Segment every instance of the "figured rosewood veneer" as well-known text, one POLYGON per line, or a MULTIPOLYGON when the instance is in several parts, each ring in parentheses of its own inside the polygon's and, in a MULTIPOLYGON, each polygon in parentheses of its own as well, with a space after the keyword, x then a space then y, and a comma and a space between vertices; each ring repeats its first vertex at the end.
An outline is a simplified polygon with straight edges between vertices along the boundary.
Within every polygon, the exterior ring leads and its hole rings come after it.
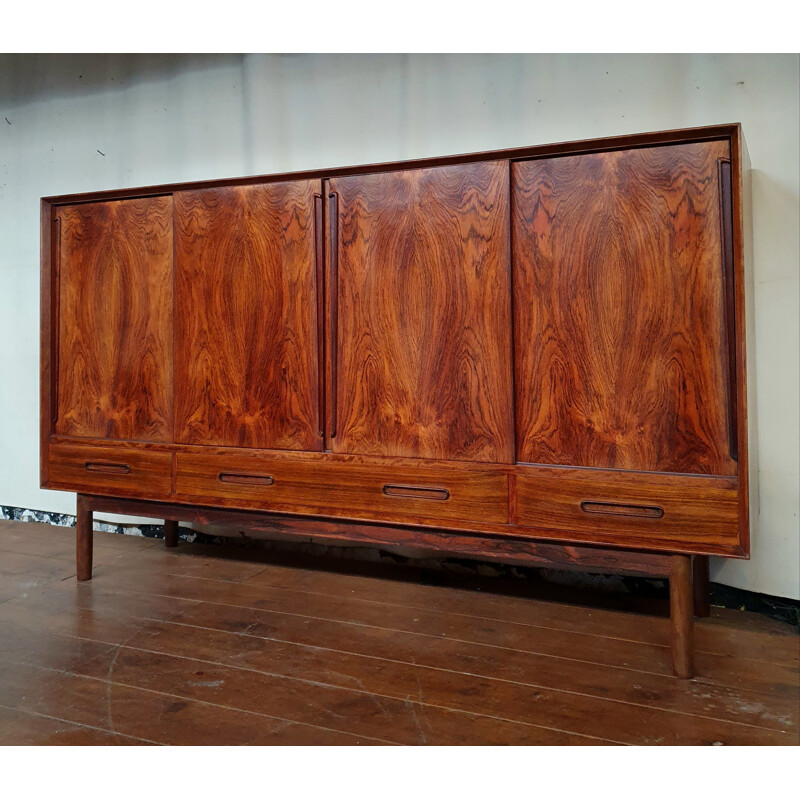
POLYGON ((42 200, 41 486, 80 492, 78 532, 79 580, 91 577, 91 510, 150 511, 167 518, 167 544, 177 543, 176 519, 215 519, 288 535, 328 536, 522 562, 671 576, 675 672, 691 674, 691 555, 695 555, 695 606, 706 613, 707 554, 747 556, 755 481, 746 358, 752 348, 751 269, 747 154, 738 124, 410 162, 49 198, 42 200))
POLYGON ((655 545, 662 548, 699 552, 736 547, 738 542, 738 482, 728 477, 688 477, 679 475, 569 468, 519 467, 516 476, 516 521, 520 526, 545 529, 551 536, 593 541, 603 536, 608 542, 623 541, 633 546, 646 547, 655 545))
POLYGON ((182 443, 298 450, 321 450, 321 398, 318 393, 317 288, 315 257, 314 193, 319 187, 312 180, 175 193, 176 260, 175 267, 176 290, 175 331, 176 441, 182 443))
POLYGON ((508 521, 508 480, 506 475, 496 470, 477 467, 465 469, 443 464, 398 462, 361 464, 321 459, 298 461, 252 453, 216 455, 208 453, 179 453, 176 457, 175 494, 195 498, 199 502, 214 502, 220 505, 325 516, 342 516, 350 518, 424 524, 479 520, 488 524, 506 525, 508 521), (220 475, 242 475, 233 487, 221 480, 220 475))
POLYGON ((730 396, 726 333, 727 328, 720 163, 731 158, 728 141, 646 148, 521 162, 512 165, 514 199, 515 337, 528 346, 516 348, 517 459, 522 462, 681 473, 736 475, 736 430, 730 428, 730 396))
POLYGON ((87 446, 82 443, 64 442, 51 444, 49 451, 48 469, 50 476, 47 488, 71 490, 76 486, 82 486, 88 492, 113 494, 122 497, 150 496, 157 497, 168 495, 171 490, 172 453, 142 449, 101 446, 87 446))
POLYGON ((509 178, 507 162, 502 161, 330 179, 328 187, 338 200, 333 208, 337 242, 335 284, 331 288, 337 323, 331 333, 337 363, 331 392, 335 418, 330 450, 340 453, 508 463, 513 461, 512 370, 511 358, 511 293, 509 269, 509 178))
POLYGON ((54 215, 55 242, 56 332, 53 423, 56 433, 75 436, 172 442, 172 197, 162 197, 82 204, 59 208, 54 215))

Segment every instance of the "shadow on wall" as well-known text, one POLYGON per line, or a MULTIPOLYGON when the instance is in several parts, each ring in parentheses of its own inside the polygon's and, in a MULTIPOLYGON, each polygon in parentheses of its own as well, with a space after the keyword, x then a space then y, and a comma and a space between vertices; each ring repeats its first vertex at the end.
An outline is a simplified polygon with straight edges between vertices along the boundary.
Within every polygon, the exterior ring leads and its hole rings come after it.
POLYGON ((116 89, 146 80, 168 79, 191 70, 201 71, 217 67, 242 65, 243 56, 239 54, 0 54, 0 103, 46 99, 54 96, 65 97, 116 89))

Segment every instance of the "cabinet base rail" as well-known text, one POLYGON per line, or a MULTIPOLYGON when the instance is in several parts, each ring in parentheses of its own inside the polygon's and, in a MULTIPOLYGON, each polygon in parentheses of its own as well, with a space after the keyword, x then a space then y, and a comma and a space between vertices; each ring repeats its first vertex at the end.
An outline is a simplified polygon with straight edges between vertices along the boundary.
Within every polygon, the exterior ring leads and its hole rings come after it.
POLYGON ((210 524, 225 524, 284 537, 300 536, 333 541, 346 541, 375 546, 411 546, 422 555, 448 555, 529 566, 669 579, 671 644, 673 673, 680 678, 694 677, 694 649, 693 616, 708 616, 708 557, 614 549, 605 547, 569 545, 507 537, 470 535, 442 530, 306 517, 295 517, 257 512, 78 494, 77 501, 76 546, 77 581, 89 581, 92 574, 93 513, 101 512, 160 518, 165 519, 165 546, 174 548, 178 543, 178 520, 210 524))

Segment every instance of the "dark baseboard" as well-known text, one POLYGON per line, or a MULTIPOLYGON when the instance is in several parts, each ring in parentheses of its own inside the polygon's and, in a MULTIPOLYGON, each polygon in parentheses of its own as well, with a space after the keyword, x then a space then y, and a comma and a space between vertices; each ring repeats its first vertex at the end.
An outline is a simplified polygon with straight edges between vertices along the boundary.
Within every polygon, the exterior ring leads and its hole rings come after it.
POLYGON ((750 611, 758 613, 770 618, 793 625, 800 631, 800 601, 740 589, 721 584, 710 583, 710 596, 711 604, 720 607, 750 611))
MULTIPOLYGON (((40 522, 62 527, 74 527, 76 523, 76 517, 72 515, 45 511, 25 509, 18 507, 0 505, 0 519, 27 522, 40 522)), ((164 527, 160 524, 123 524, 98 520, 95 516, 94 523, 94 530, 98 531, 160 539, 164 539, 164 527)), ((223 543, 223 539, 186 528, 180 528, 180 538, 188 542, 197 542, 203 544, 214 544, 223 543)))
MULTIPOLYGON (((324 570, 326 558, 348 563, 351 571, 360 571, 351 565, 355 563, 381 565, 393 573, 400 567, 404 573, 413 572, 419 581, 442 583, 443 577, 432 578, 434 574, 457 577, 460 583, 475 583, 475 588, 490 590, 495 579, 519 580, 592 592, 603 592, 646 599, 662 600, 668 597, 668 582, 664 580, 531 568, 454 558, 421 558, 404 549, 390 550, 359 546, 335 545, 314 541, 313 536, 304 541, 277 540, 247 535, 244 531, 224 536, 210 535, 181 526, 180 539, 190 543, 242 547, 274 555, 280 560, 290 563, 311 559, 317 567, 324 570)), ((751 611, 800 629, 800 601, 760 593, 716 583, 710 583, 710 601, 712 606, 751 611)), ((0 519, 40 522, 69 527, 75 526, 75 516, 0 505, 0 519)), ((163 525, 153 524, 138 525, 111 523, 95 519, 95 530, 163 539, 163 525)))

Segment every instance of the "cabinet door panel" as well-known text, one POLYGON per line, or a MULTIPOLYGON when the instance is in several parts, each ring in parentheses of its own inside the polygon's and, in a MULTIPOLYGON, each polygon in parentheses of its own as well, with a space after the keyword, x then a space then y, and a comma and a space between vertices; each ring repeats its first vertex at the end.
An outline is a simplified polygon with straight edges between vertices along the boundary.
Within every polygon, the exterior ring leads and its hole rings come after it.
POLYGON ((337 319, 334 394, 336 429, 330 445, 334 452, 489 462, 513 461, 508 186, 508 162, 485 163, 332 179, 330 189, 338 198, 338 285, 334 287, 337 319))
POLYGON ((290 182, 181 192, 175 194, 177 303, 176 314, 176 440, 183 443, 299 450, 321 450, 318 387, 314 229, 314 193, 321 189, 319 181, 290 182))
POLYGON ((54 431, 64 435, 155 441, 170 441, 172 433, 172 197, 158 197, 64 206, 56 213, 58 312, 57 389, 57 417, 54 431))
POLYGON ((660 471, 730 475, 737 471, 730 449, 728 412, 729 404, 718 160, 729 158, 729 143, 720 141, 516 162, 512 169, 517 451, 520 462, 660 471))

